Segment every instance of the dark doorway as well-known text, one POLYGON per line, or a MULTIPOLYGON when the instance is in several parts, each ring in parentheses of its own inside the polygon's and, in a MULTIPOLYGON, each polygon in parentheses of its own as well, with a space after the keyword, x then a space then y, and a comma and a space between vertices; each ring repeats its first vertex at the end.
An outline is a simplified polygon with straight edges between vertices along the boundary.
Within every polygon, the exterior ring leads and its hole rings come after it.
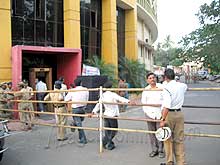
MULTIPOLYGON (((22 78, 28 80, 30 80, 29 74, 29 70, 32 68, 52 68, 52 85, 57 79, 57 56, 53 54, 37 53, 23 53, 22 60, 22 78)), ((40 78, 39 77, 43 80, 42 81, 46 82, 46 72, 38 72, 36 76, 36 78, 40 78)), ((51 86, 51 84, 46 84, 49 86, 51 86)))

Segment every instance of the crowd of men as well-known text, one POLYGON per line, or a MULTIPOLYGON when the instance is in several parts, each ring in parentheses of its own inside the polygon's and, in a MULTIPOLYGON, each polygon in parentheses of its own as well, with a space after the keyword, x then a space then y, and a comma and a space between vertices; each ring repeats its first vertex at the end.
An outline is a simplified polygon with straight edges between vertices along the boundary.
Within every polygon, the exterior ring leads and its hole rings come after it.
MULTIPOLYGON (((148 130, 157 132, 158 128, 168 126, 172 132, 172 136, 164 142, 158 141, 154 134, 149 134, 152 150, 149 154, 149 157, 153 157, 158 156, 163 159, 166 155, 166 163, 161 163, 161 165, 166 164, 170 165, 174 164, 174 156, 177 165, 185 165, 185 156, 183 140, 184 138, 184 117, 181 110, 184 99, 184 94, 187 89, 186 84, 175 81, 175 72, 171 69, 167 69, 164 73, 165 80, 163 84, 157 83, 156 77, 153 72, 146 75, 146 81, 148 85, 142 93, 141 103, 146 104, 153 104, 162 105, 159 107, 154 107, 145 105, 143 108, 144 113, 147 119, 153 119, 162 121, 160 122, 154 122, 148 121, 148 130)), ((48 93, 44 93, 47 89, 46 84, 40 80, 36 83, 36 89, 37 91, 42 91, 42 96, 39 96, 40 92, 37 95, 38 100, 51 101, 70 101, 75 102, 70 104, 60 103, 54 103, 53 106, 55 114, 56 124, 58 125, 57 134, 57 140, 62 141, 67 140, 66 134, 66 130, 63 126, 67 124, 67 117, 61 113, 67 113, 68 106, 71 109, 73 114, 85 114, 86 105, 89 99, 89 92, 85 86, 84 88, 80 78, 74 81, 75 86, 71 85, 71 91, 67 92, 59 92, 59 90, 66 90, 67 88, 64 82, 64 78, 62 77, 54 82, 54 92, 48 93)), ((33 90, 30 86, 29 88, 27 80, 17 84, 18 90, 19 92, 13 94, 3 91, 12 91, 11 83, 0 83, 0 109, 13 109, 13 102, 9 101, 15 97, 21 100, 30 100, 34 98, 33 90)), ((107 91, 103 93, 102 101, 106 102, 117 103, 115 104, 103 104, 104 116, 111 117, 118 117, 120 114, 118 102, 136 104, 135 102, 126 98, 119 93, 107 91)), ((108 150, 112 150, 116 147, 113 139, 118 131, 106 130, 103 139, 103 147, 108 150)), ((19 117, 23 124, 23 129, 27 130, 32 128, 31 122, 35 121, 34 113, 19 112, 19 117)), ((18 110, 25 110, 34 111, 32 101, 28 102, 18 102, 18 110)), ((117 119, 108 118, 104 118, 104 126, 111 128, 118 128, 118 123, 117 119)), ((85 117, 73 116, 73 120, 70 126, 81 127, 85 117)), ((83 129, 79 128, 78 130, 79 134, 79 143, 86 144, 87 140, 86 135, 83 129)), ((92 117, 100 112, 100 103, 97 103, 89 117, 92 117)), ((109 80, 102 86, 105 88, 111 88, 112 84, 109 80)), ((43 104, 39 104, 40 111, 45 111, 43 104)), ((0 114, 1 115, 7 112, 1 111, 0 114)), ((74 132, 76 129, 70 129, 74 132)))

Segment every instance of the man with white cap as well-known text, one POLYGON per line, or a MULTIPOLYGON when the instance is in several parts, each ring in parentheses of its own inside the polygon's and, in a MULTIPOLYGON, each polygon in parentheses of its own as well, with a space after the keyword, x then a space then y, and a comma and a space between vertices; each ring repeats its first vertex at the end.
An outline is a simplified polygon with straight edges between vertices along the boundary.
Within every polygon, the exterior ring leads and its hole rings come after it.
MULTIPOLYGON (((161 104, 162 102, 162 91, 163 85, 159 83, 156 83, 156 77, 154 73, 148 73, 146 76, 146 80, 149 85, 145 88, 146 90, 147 91, 143 91, 141 100, 142 104, 161 104), (161 91, 159 90, 157 89, 161 89, 161 91)), ((152 151, 150 152, 149 157, 154 157, 158 155, 160 158, 164 158, 165 156, 163 146, 163 142, 157 140, 154 134, 149 134, 152 151)), ((158 119, 158 121, 161 117, 161 107, 143 106, 143 110, 146 116, 146 118, 151 119, 158 119)), ((155 131, 160 127, 159 123, 153 122, 147 122, 149 131, 155 131)))

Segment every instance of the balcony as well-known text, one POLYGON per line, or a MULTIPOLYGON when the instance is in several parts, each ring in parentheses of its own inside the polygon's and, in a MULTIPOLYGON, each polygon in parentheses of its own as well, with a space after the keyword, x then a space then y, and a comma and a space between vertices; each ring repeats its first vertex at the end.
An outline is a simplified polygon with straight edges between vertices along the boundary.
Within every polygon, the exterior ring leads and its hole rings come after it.
POLYGON ((140 17, 145 23, 149 28, 151 32, 152 36, 152 42, 155 42, 157 38, 158 34, 157 19, 157 11, 155 11, 154 6, 153 8, 150 4, 150 1, 148 0, 137 0, 137 9, 138 17, 140 17))

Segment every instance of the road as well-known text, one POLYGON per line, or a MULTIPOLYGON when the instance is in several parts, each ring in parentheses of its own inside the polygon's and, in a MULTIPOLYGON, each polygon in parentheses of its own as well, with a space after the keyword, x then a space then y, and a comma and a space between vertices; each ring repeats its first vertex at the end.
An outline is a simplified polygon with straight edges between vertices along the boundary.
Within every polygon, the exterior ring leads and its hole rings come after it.
MULTIPOLYGON (((115 164, 120 165, 141 165, 145 164, 154 165, 159 165, 160 163, 165 161, 165 159, 155 158, 149 158, 148 155, 150 151, 150 144, 147 135, 140 133, 131 133, 119 132, 115 139, 116 146, 115 150, 110 151, 104 150, 104 153, 99 153, 99 133, 94 131, 85 131, 88 138, 88 144, 82 146, 77 143, 78 137, 78 132, 73 133, 68 130, 69 141, 61 142, 56 141, 56 130, 51 128, 40 126, 36 126, 34 130, 17 134, 6 139, 6 145, 10 147, 5 153, 2 161, 0 165, 70 165, 78 164, 83 165, 87 164, 94 165, 111 165, 115 164), (48 143, 48 138, 51 133, 49 149, 45 149, 48 143)), ((185 142, 186 154, 186 158, 189 165, 219 165, 220 159, 219 155, 220 151, 220 139, 214 138, 190 137, 186 137, 185 142)), ((220 99, 220 91, 187 91, 184 105, 216 106, 220 106, 219 97, 220 99)), ((220 109, 198 109, 184 108, 185 120, 188 121, 196 121, 219 122, 220 109)), ((201 133, 220 134, 220 126, 192 125, 185 124, 185 133, 201 133)), ((145 129, 147 128, 146 123, 142 122, 126 121, 120 121, 118 125, 122 128, 145 129)), ((144 117, 143 113, 140 107, 133 107, 120 116, 137 117, 144 117)), ((86 119, 84 125, 90 127, 98 127, 99 123, 98 119, 86 119)), ((209 83, 203 82, 198 84, 189 84, 189 87, 213 87, 209 83)))

